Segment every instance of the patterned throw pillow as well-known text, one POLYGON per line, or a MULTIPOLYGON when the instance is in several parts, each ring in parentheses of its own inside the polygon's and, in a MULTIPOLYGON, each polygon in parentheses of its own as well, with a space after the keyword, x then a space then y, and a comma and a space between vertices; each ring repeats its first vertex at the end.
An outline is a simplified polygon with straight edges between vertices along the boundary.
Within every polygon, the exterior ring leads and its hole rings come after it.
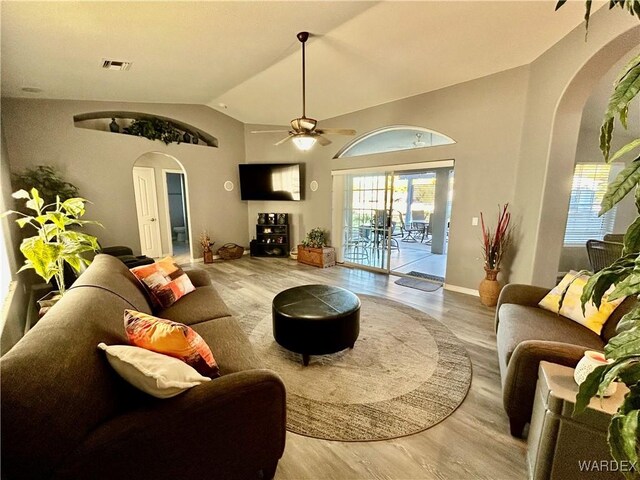
POLYGON ((624 297, 610 302, 607 300, 609 295, 616 288, 612 285, 605 293, 602 298, 601 306, 598 310, 592 302, 588 302, 585 306, 585 314, 582 313, 581 294, 590 276, 584 275, 578 276, 578 272, 574 271, 569 271, 559 284, 555 287, 539 302, 539 306, 544 309, 554 312, 571 319, 600 335, 603 326, 613 311, 624 301, 624 297), (559 308, 559 300, 569 284, 569 288, 565 297, 561 308, 559 308))
POLYGON ((171 257, 167 257, 152 264, 135 267, 130 270, 143 285, 148 293, 152 303, 155 308, 167 308, 177 301, 183 296, 195 290, 195 288, 187 275, 175 262, 171 257))
POLYGON ((219 368, 209 347, 199 334, 186 325, 132 310, 124 310, 124 325, 129 342, 133 345, 180 359, 195 368, 201 374, 212 378, 219 377, 219 368))
POLYGON ((126 345, 116 345, 108 346, 101 342, 98 347, 107 353, 107 359, 114 370, 125 380, 140 390, 157 398, 170 398, 204 382, 210 382, 210 378, 200 375, 194 368, 175 358, 138 347, 126 345))

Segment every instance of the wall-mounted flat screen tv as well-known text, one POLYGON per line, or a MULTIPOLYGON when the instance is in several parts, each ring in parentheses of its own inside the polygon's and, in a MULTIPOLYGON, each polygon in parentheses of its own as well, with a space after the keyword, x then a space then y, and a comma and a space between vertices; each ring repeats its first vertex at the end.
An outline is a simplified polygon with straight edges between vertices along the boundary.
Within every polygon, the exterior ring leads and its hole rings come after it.
POLYGON ((242 200, 268 200, 299 201, 303 199, 303 173, 302 164, 277 164, 257 163, 255 164, 239 164, 239 170, 241 197, 242 200))

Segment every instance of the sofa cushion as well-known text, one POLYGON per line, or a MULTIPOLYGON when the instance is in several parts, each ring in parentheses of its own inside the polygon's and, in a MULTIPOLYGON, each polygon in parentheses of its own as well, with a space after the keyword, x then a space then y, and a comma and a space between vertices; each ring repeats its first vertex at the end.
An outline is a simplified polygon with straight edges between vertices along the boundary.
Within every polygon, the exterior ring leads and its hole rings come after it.
MULTIPOLYGON (((73 284, 71 289, 78 289, 101 290, 109 292, 114 300, 118 298, 123 300, 128 304, 128 308, 147 313, 151 313, 151 308, 143 288, 135 277, 124 264, 115 257, 104 254, 97 254, 91 265, 73 284)), ((86 293, 91 295, 91 291, 86 293)))
POLYGON ((175 303, 182 297, 196 290, 189 278, 171 257, 167 257, 152 264, 132 268, 131 272, 138 278, 145 288, 154 307, 158 309, 167 308, 175 303))
POLYGON ((624 297, 608 302, 608 297, 615 287, 613 285, 604 293, 599 309, 590 301, 584 305, 584 314, 581 298, 584 289, 589 279, 589 275, 580 275, 575 271, 571 271, 564 276, 561 282, 548 293, 539 303, 540 307, 555 313, 559 313, 563 316, 570 319, 600 335, 603 326, 613 312, 623 301, 624 297))
POLYGON ((190 327, 180 323, 127 309, 124 313, 124 327, 130 343, 136 346, 180 359, 190 365, 203 375, 214 378, 220 375, 217 363, 209 347, 204 339, 190 327))
POLYGON ((499 313, 500 321, 498 325, 497 340, 500 360, 505 366, 509 363, 512 353, 521 342, 529 340, 537 340, 561 342, 584 346, 590 349, 602 350, 604 346, 602 339, 592 331, 571 320, 549 311, 536 307, 511 304, 502 304, 499 313))
POLYGON ((105 351, 109 363, 122 378, 140 390, 157 398, 170 398, 204 382, 212 381, 211 379, 200 375, 195 369, 179 359, 142 348, 128 345, 114 345, 108 346, 102 342, 97 347, 105 351))
POLYGON ((213 286, 197 287, 196 290, 171 306, 158 312, 158 316, 188 325, 192 325, 213 319, 229 316, 232 314, 213 286))
POLYGON ((221 375, 252 369, 260 368, 264 368, 262 363, 255 353, 246 335, 243 331, 241 326, 235 318, 228 316, 209 321, 196 324, 192 328, 201 335, 215 353, 220 370, 221 375))

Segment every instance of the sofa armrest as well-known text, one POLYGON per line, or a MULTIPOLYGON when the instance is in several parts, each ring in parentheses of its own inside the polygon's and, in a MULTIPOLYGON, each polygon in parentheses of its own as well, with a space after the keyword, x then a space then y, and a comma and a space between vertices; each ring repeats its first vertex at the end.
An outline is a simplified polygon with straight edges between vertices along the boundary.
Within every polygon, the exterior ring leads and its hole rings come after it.
POLYGON ((211 280, 208 273, 206 271, 198 269, 185 269, 184 271, 188 276, 195 288, 196 287, 207 286, 211 285, 211 280))
POLYGON ((519 419, 524 422, 529 421, 533 407, 539 364, 543 360, 574 368, 589 348, 582 346, 560 342, 529 340, 519 344, 514 351, 508 363, 506 376, 503 380, 503 401, 506 412, 511 419, 519 419))
POLYGON ((181 478, 248 478, 256 475, 259 470, 273 468, 284 451, 286 418, 286 392, 282 380, 273 371, 258 369, 229 374, 193 388, 186 392, 170 399, 152 400, 146 408, 123 413, 100 426, 86 440, 58 472, 55 478, 91 478, 95 479, 134 478, 172 479, 181 478))
POLYGON ((499 321, 499 312, 502 304, 515 304, 527 306, 537 306, 540 301, 549 293, 550 289, 543 287, 521 284, 507 284, 501 291, 498 300, 495 313, 495 331, 497 332, 499 321))

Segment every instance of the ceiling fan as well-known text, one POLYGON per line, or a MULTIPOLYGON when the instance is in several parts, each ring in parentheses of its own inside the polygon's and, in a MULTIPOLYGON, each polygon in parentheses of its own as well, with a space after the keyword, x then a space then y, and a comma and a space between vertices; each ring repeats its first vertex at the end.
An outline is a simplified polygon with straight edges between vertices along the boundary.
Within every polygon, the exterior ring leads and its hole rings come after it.
POLYGON ((290 140, 292 140, 299 149, 304 151, 308 150, 317 142, 322 146, 330 145, 331 141, 323 136, 324 134, 355 135, 357 131, 349 129, 317 128, 317 120, 306 117, 306 97, 305 44, 309 37, 309 32, 301 32, 297 34, 297 39, 302 43, 302 116, 294 119, 290 122, 291 130, 271 130, 253 131, 250 133, 265 133, 288 132, 288 136, 276 143, 276 147, 290 140))

